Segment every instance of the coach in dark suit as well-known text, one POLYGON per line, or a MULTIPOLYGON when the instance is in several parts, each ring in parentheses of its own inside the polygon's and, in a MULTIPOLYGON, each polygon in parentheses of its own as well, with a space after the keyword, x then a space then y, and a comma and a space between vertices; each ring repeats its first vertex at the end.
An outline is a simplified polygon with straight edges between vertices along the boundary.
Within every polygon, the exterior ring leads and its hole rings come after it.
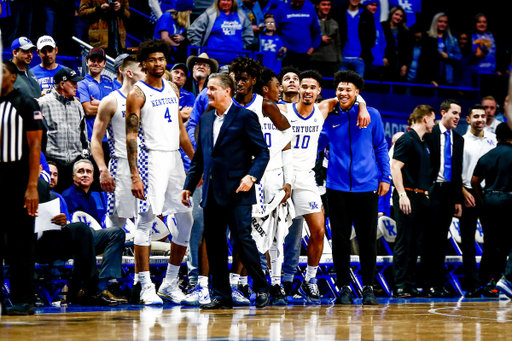
POLYGON ((462 209, 462 170, 464 138, 455 131, 461 112, 461 105, 455 100, 446 100, 440 106, 442 119, 433 129, 432 134, 428 134, 424 137, 430 151, 430 175, 431 185, 429 190, 430 204, 430 222, 424 234, 422 249, 422 263, 424 267, 425 279, 424 292, 431 297, 447 297, 452 295, 443 285, 446 280, 444 263, 446 250, 446 240, 453 216, 461 217, 462 209))
POLYGON ((252 205, 256 203, 255 192, 253 184, 261 179, 269 160, 269 152, 263 137, 257 116, 253 112, 233 105, 232 98, 236 90, 235 82, 226 74, 211 74, 208 83, 208 92, 209 104, 216 109, 205 113, 200 117, 196 152, 187 175, 182 198, 183 203, 188 206, 188 200, 204 173, 202 201, 201 205, 204 209, 204 234, 212 278, 212 286, 214 293, 211 303, 201 307, 205 309, 232 308, 232 301, 228 267, 228 249, 226 235, 227 225, 230 229, 232 242, 245 267, 253 279, 254 289, 257 294, 256 307, 263 307, 268 304, 268 284, 261 268, 258 250, 251 234, 251 217, 252 205))

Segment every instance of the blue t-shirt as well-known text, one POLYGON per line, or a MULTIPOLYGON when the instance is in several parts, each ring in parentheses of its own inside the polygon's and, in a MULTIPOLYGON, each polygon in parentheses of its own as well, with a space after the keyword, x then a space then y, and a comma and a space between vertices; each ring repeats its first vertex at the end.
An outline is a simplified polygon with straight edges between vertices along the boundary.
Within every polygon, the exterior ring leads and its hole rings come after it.
MULTIPOLYGON (((94 79, 91 75, 87 74, 84 79, 78 83, 78 89, 77 93, 80 103, 89 102, 91 101, 91 96, 97 100, 101 100, 109 94, 116 89, 113 81, 107 76, 101 75, 101 79, 99 83, 94 79)), ((95 118, 95 116, 86 115, 87 130, 89 142, 91 140, 92 134, 95 118)), ((107 141, 106 137, 104 137, 103 142, 107 141)))
POLYGON ((483 33, 474 33, 472 36, 472 49, 475 54, 478 50, 483 52, 488 51, 486 57, 478 61, 478 70, 483 71, 492 72, 496 70, 496 44, 492 33, 488 32, 483 33))
POLYGON ((342 52, 343 57, 354 58, 359 58, 362 50, 361 45, 359 38, 359 24, 360 16, 364 9, 359 9, 358 14, 353 17, 348 11, 346 12, 347 22, 347 31, 348 29, 347 41, 344 48, 342 52))
MULTIPOLYGON (((243 50, 243 42, 242 37, 243 27, 240 19, 237 13, 224 14, 226 13, 221 12, 215 21, 210 35, 207 42, 206 47, 218 50, 235 50, 239 51, 243 50)), ((232 54, 228 53, 208 52, 209 57, 218 60, 219 59, 224 62, 228 59, 231 59, 232 54)))
POLYGON ((385 37, 380 20, 380 15, 377 11, 374 15, 376 31, 376 39, 375 44, 371 51, 374 60, 372 64, 376 66, 383 66, 383 60, 385 55, 385 51, 387 44, 385 37))
POLYGON ((397 6, 401 6, 404 10, 406 13, 407 21, 406 26, 411 27, 415 22, 416 24, 416 15, 417 13, 421 13, 421 0, 389 0, 390 9, 391 8, 397 6))
POLYGON ((57 72, 63 68, 63 66, 58 64, 56 68, 52 70, 48 70, 43 68, 39 65, 31 69, 34 73, 40 86, 42 91, 46 91, 50 90, 55 87, 54 81, 54 77, 57 72))
POLYGON ((179 109, 181 110, 185 107, 191 107, 191 109, 194 105, 195 100, 195 96, 190 92, 186 90, 181 88, 180 91, 179 105, 179 109))
POLYGON ((173 20, 171 12, 164 12, 158 20, 155 27, 154 34, 154 39, 161 39, 161 31, 167 31, 170 36, 176 34, 184 35, 185 28, 181 27, 178 27, 175 21, 173 20))
POLYGON ((264 66, 272 70, 277 74, 280 72, 282 64, 280 59, 278 61, 278 54, 279 50, 284 46, 279 36, 275 35, 273 36, 261 35, 260 40, 260 50, 263 55, 263 66, 264 66))

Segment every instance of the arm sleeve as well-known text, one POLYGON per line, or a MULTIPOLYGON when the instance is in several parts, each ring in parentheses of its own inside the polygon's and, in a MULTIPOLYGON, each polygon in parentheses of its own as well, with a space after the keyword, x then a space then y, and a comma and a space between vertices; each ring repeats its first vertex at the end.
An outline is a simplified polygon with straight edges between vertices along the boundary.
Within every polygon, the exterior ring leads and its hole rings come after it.
POLYGON ((194 103, 189 122, 186 128, 190 139, 194 147, 196 146, 195 133, 195 129, 200 117, 206 109, 208 105, 208 101, 205 89, 197 96, 197 97, 194 103))
POLYGON ((322 151, 323 150, 328 146, 329 142, 329 140, 327 124, 324 123, 324 124, 323 128, 319 137, 318 146, 318 151, 322 151))
POLYGON ((251 21, 249 20, 243 11, 239 10, 238 13, 239 16, 243 26, 243 30, 242 35, 243 45, 244 49, 248 49, 247 48, 253 41, 254 37, 254 33, 253 33, 251 21))
POLYGON ((173 34, 172 29, 174 22, 173 20, 170 12, 165 12, 167 13, 162 14, 158 20, 155 27, 155 34, 156 32, 159 36, 163 30, 169 32, 169 36, 173 34))
POLYGON ((26 110, 22 115, 23 119, 23 124, 26 131, 30 131, 43 130, 43 118, 40 107, 38 103, 35 99, 27 97, 26 110))
POLYGON ((202 13, 190 26, 187 31, 187 37, 189 41, 191 46, 202 46, 203 35, 205 34, 207 28, 208 22, 208 17, 206 12, 202 13))
POLYGON ((80 102, 80 103, 89 102, 91 101, 90 96, 87 85, 85 82, 82 81, 78 83, 77 97, 79 98, 80 102))
POLYGON ((312 19, 311 30, 311 35, 312 47, 315 49, 319 47, 321 42, 322 36, 321 28, 319 24, 318 18, 316 13, 315 12, 312 16, 313 20, 312 19))
POLYGON ((82 149, 89 149, 89 144, 88 137, 86 120, 86 116, 84 111, 81 105, 78 105, 81 117, 82 117, 80 123, 80 129, 81 131, 80 138, 82 146, 82 149))
POLYGON ((184 189, 189 191, 193 194, 197 185, 199 182, 204 172, 204 164, 203 153, 200 139, 199 139, 195 154, 190 164, 189 171, 188 171, 184 186, 184 189))
POLYGON ((380 176, 380 182, 391 183, 391 179, 390 162, 388 152, 388 148, 381 117, 378 114, 378 117, 372 118, 372 122, 376 122, 373 128, 373 145, 380 176))
POLYGON ((404 163, 408 162, 410 152, 414 151, 413 150, 410 140, 405 138, 402 135, 402 137, 398 139, 396 143, 394 144, 394 148, 393 159, 395 159, 404 163))

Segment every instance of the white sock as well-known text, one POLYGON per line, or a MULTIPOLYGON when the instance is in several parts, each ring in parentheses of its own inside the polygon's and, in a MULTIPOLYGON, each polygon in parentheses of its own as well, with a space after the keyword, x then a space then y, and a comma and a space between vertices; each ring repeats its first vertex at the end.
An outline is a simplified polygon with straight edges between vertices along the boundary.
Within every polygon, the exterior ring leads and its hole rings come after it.
POLYGON ((311 279, 316 277, 318 266, 310 266, 308 265, 306 270, 306 274, 305 279, 308 284, 311 279))
POLYGON ((134 283, 133 283, 134 285, 138 283, 139 281, 139 275, 140 274, 136 273, 134 275, 134 283))
POLYGON ((230 273, 230 285, 233 286, 237 286, 239 282, 240 275, 235 273, 230 273))
POLYGON ((272 276, 271 279, 271 285, 279 285, 280 287, 281 283, 281 277, 279 276, 272 276))
POLYGON ((271 262, 271 284, 274 285, 280 285, 281 283, 282 258, 278 256, 278 252, 277 249, 271 247, 269 254, 270 254, 271 262))
POLYGON ((201 288, 208 288, 208 277, 206 276, 198 276, 198 283, 201 288))
POLYGON ((169 263, 167 269, 165 278, 166 282, 171 284, 172 285, 177 284, 178 280, 178 275, 180 267, 169 263))
POLYGON ((148 271, 142 271, 141 273, 140 271, 138 277, 142 287, 143 287, 152 283, 150 277, 150 272, 148 271))
POLYGON ((248 284, 248 276, 240 276, 239 280, 239 284, 243 286, 248 284))

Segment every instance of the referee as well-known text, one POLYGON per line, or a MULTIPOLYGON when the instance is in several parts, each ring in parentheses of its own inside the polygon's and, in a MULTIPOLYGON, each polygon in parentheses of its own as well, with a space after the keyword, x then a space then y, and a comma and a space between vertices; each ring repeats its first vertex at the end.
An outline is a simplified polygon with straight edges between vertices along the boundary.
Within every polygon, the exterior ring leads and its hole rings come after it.
MULTIPOLYGON (((493 149, 480 158, 475 168, 471 182, 476 198, 483 203, 483 210, 481 223, 484 231, 484 251, 483 255, 486 259, 487 264, 492 266, 488 275, 500 276, 504 271, 504 277, 498 282, 497 287, 508 296, 512 298, 512 256, 507 264, 507 256, 511 248, 512 229, 510 229, 510 212, 512 208, 512 130, 504 123, 500 123, 496 129, 497 147, 493 149), (485 191, 482 190, 481 183, 485 179, 485 191)), ((484 281, 489 278, 480 278, 484 281)))
MULTIPOLYGON (((43 125, 41 111, 36 101, 14 89, 18 71, 16 65, 9 61, 3 61, 3 76, 0 100, 0 178, 5 179, 14 179, 3 183, 3 194, 0 198, 0 215, 4 221, 0 225, 0 243, 6 242, 6 246, 0 245, 0 263, 5 257, 10 267, 10 296, 13 306, 4 309, 3 313, 10 315, 30 315, 34 314, 33 302, 35 294, 33 281, 34 275, 34 220, 39 200, 37 189, 43 125), (20 240, 24 243, 25 247, 19 247, 20 240)), ((0 271, 0 283, 3 283, 3 271, 0 271)))
POLYGON ((424 135, 433 131, 435 116, 434 109, 426 104, 416 107, 410 117, 412 121, 411 130, 403 135, 395 144, 393 158, 391 164, 391 172, 395 188, 393 192, 393 205, 397 226, 397 234, 394 250, 393 273, 395 287, 394 296, 400 298, 419 296, 419 292, 416 288, 416 282, 414 275, 422 235, 425 228, 428 215, 428 200, 430 153, 424 139, 424 135))

